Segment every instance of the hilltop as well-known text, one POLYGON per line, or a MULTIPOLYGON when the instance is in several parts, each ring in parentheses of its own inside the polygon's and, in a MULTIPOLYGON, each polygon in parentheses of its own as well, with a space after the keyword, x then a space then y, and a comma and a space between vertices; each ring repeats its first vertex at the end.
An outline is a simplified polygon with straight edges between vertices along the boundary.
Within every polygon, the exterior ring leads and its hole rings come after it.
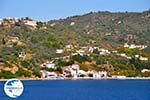
POLYGON ((47 22, 42 22, 36 21, 27 17, 19 19, 17 18, 5 18, 0 20, 0 78, 23 77, 42 77, 43 71, 59 73, 62 74, 70 66, 77 64, 80 70, 85 71, 106 71, 108 74, 108 76, 116 75, 135 76, 150 76, 149 70, 144 73, 141 72, 142 69, 150 70, 150 46, 149 48, 150 40, 150 10, 142 12, 118 12, 114 13, 106 11, 104 12, 91 12, 87 14, 78 16, 74 16, 63 19, 55 20, 51 20, 47 22))

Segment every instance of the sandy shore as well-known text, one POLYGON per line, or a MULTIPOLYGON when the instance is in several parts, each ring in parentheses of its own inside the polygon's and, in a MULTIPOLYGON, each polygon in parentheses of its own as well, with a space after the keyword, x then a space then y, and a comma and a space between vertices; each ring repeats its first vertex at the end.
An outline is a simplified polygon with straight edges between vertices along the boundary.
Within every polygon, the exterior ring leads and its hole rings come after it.
MULTIPOLYGON (((56 79, 48 78, 14 78, 17 79, 24 81, 27 81, 25 80, 29 81, 32 80, 30 81, 39 80, 150 80, 150 77, 133 77, 119 78, 114 78, 110 77, 102 78, 93 78, 89 77, 81 78, 83 77, 79 78, 81 77, 77 78, 65 78, 61 79, 57 78, 56 79)), ((6 81, 9 79, 0 79, 0 81, 6 81)))

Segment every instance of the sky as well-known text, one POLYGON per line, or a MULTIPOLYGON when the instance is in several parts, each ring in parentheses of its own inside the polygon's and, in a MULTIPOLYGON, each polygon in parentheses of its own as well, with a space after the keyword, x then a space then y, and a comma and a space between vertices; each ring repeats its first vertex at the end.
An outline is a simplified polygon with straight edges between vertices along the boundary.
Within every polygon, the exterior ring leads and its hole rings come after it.
POLYGON ((92 11, 94 12, 101 11, 121 12, 126 12, 124 11, 133 12, 141 12, 150 9, 150 0, 0 0, 0 18, 11 17, 18 17, 16 18, 28 17, 37 20, 42 21, 46 21, 56 19, 65 18, 71 16, 78 15, 82 15, 86 13, 88 13, 92 11))

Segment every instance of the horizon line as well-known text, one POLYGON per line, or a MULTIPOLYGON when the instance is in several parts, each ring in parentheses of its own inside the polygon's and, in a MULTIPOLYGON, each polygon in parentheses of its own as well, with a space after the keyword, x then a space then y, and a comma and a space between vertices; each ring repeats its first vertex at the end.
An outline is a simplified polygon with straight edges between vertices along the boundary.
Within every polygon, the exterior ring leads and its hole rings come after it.
POLYGON ((8 18, 12 19, 15 18, 19 19, 28 17, 29 18, 33 20, 41 22, 40 21, 42 22, 45 22, 57 20, 61 20, 66 19, 70 17, 81 16, 92 13, 106 13, 104 12, 111 13, 139 13, 150 12, 150 8, 145 10, 139 11, 114 11, 104 10, 94 11, 90 11, 80 14, 76 14, 72 15, 68 16, 70 15, 58 18, 49 18, 48 20, 44 20, 44 21, 43 20, 34 18, 29 16, 17 17, 10 17, 12 16, 0 18, 0 20, 3 19, 8 18))

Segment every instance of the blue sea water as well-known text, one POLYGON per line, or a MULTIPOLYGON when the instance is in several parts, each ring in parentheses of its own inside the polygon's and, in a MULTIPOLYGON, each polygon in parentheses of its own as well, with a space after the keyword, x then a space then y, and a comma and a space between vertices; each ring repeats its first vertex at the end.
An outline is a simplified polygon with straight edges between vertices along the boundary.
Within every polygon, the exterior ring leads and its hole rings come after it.
POLYGON ((0 100, 150 100, 150 80, 47 80, 43 81, 22 81, 24 85, 24 92, 21 96, 16 99, 12 99, 5 95, 3 88, 5 82, 0 82, 0 100))

